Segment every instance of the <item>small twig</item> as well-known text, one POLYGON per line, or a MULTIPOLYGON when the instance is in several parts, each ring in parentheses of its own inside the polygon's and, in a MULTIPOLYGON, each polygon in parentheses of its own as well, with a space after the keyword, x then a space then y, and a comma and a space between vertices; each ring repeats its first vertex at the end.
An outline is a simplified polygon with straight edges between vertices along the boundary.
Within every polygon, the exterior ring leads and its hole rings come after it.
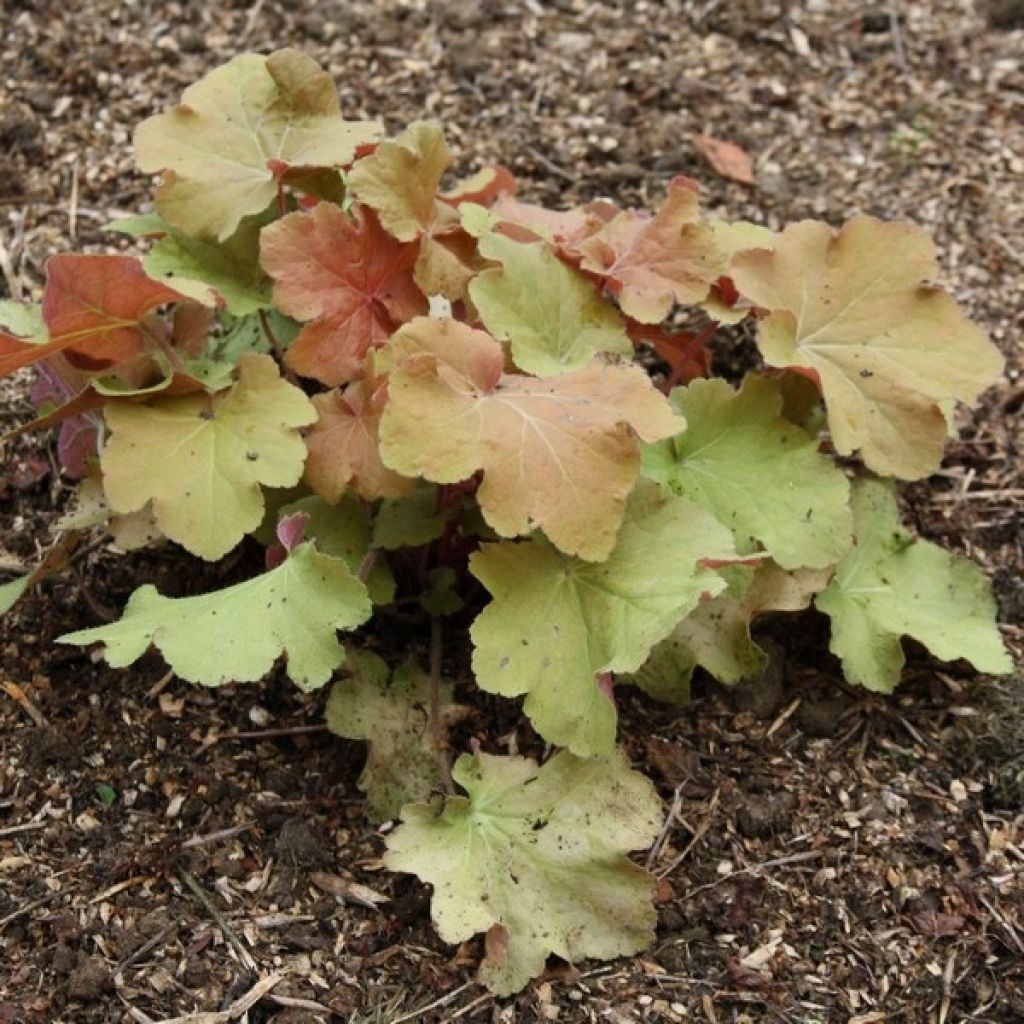
POLYGON ((19 918, 32 912, 52 902, 60 897, 62 893, 58 891, 26 904, 1 919, 0 917, 0 933, 11 923, 19 918))
POLYGON ((113 973, 115 978, 128 968, 140 960, 163 943, 168 937, 177 932, 180 926, 179 922, 173 921, 152 938, 122 960, 116 967, 113 973))
POLYGON ((428 1012, 446 1005, 467 989, 476 984, 475 980, 471 980, 458 988, 419 1008, 392 1019, 391 1024, 404 1024, 409 1021, 421 1019, 428 1012))
POLYGON ((269 739, 297 735, 303 735, 314 734, 327 731, 328 727, 324 724, 321 725, 312 725, 285 727, 251 731, 240 731, 220 734, 213 738, 210 742, 220 742, 230 740, 269 739))
POLYGON ((72 176, 68 215, 68 225, 70 237, 74 239, 77 235, 77 229, 79 210, 79 166, 77 156, 72 165, 72 176))
POLYGON ((48 721, 42 713, 33 703, 25 693, 22 687, 12 681, 0 681, 0 687, 13 701, 19 705, 32 720, 36 726, 42 728, 48 726, 48 721))
POLYGON ((483 1003, 494 999, 494 994, 490 992, 485 992, 467 1004, 461 1007, 445 1019, 449 1022, 454 1021, 470 1012, 483 1003))
POLYGON ((259 309, 258 316, 261 328, 280 366, 283 377, 290 383, 297 386, 297 377, 285 361, 285 353, 270 324, 269 318, 264 309, 259 309))
POLYGON ((657 860, 674 823, 680 806, 681 798, 681 790, 685 782, 675 787, 670 808, 665 818, 660 835, 652 847, 646 859, 645 867, 649 871, 657 860))
POLYGON ((903 41, 897 0, 888 0, 888 13, 892 42, 897 65, 902 72, 908 72, 908 65, 903 41))
POLYGON ((329 1008, 313 1000, 270 993, 267 998, 278 1005, 287 1008, 303 1009, 311 1012, 329 1014, 333 1013, 329 1008))
POLYGON ((443 643, 443 622, 440 616, 431 616, 430 686, 429 725, 440 777, 441 787, 446 794, 454 794, 455 790, 447 755, 445 731, 441 716, 441 686, 443 643))
POLYGON ((49 821, 34 821, 28 823, 0 828, 0 838, 31 831, 42 829, 48 827, 49 821))
POLYGON ((357 569, 356 576, 360 581, 365 583, 373 569, 379 556, 378 550, 373 548, 369 548, 366 553, 357 569))
POLYGON ((525 146, 526 149, 535 160, 551 173, 569 181, 576 182, 577 176, 549 160, 543 153, 531 146, 525 146))
POLYGON ((248 951, 235 934, 224 916, 214 904, 205 891, 191 873, 180 865, 177 870, 178 876, 199 900, 218 926, 225 938, 239 956, 246 969, 252 972, 257 972, 257 965, 248 951))
POLYGON ((256 822, 248 822, 243 824, 223 829, 215 832, 193 837, 181 843, 181 850, 192 849, 232 838, 254 827, 256 822))
POLYGON ((673 871, 684 861, 691 851, 709 829, 714 819, 714 815, 720 799, 721 790, 718 786, 713 794, 703 821, 699 826, 684 850, 664 869, 658 872, 658 879, 667 877, 673 871))

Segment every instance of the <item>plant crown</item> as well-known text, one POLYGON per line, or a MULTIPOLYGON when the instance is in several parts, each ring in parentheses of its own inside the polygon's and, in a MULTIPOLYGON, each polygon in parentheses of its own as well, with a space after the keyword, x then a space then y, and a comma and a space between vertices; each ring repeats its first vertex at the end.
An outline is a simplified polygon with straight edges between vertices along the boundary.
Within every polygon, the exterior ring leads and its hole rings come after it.
POLYGON ((654 215, 600 201, 556 212, 515 199, 516 180, 501 166, 450 182, 451 153, 436 122, 417 122, 392 139, 376 123, 344 121, 333 82, 308 56, 286 50, 234 58, 185 92, 182 105, 146 120, 135 135, 140 169, 162 175, 153 213, 111 225, 151 244, 145 256, 60 254, 50 259, 41 307, 0 304, 0 374, 37 367, 35 428, 60 424, 59 459, 79 490, 57 546, 33 572, 0 587, 0 609, 65 562, 75 537, 101 527, 121 550, 170 540, 206 561, 220 559, 250 535, 266 547, 266 571, 217 592, 174 599, 142 586, 116 622, 61 637, 69 644, 101 643, 111 666, 129 665, 154 645, 181 679, 208 686, 262 679, 283 655, 287 675, 304 690, 335 681, 326 712, 332 731, 370 744, 362 786, 374 816, 404 820, 388 838, 387 864, 434 884, 433 917, 451 943, 486 933, 482 980, 499 994, 518 990, 543 969, 546 955, 610 957, 639 951, 652 939, 654 878, 627 858, 658 835, 662 806, 616 745, 615 680, 682 703, 697 665, 725 684, 756 676, 767 658, 750 634, 757 616, 815 606, 831 619, 831 647, 849 681, 885 693, 898 684, 906 634, 943 659, 967 658, 982 673, 1010 670, 981 571, 901 527, 891 479, 918 480, 937 470, 957 402, 972 403, 1001 371, 1000 354, 934 281, 935 249, 919 228, 858 216, 839 229, 807 220, 780 231, 701 217, 696 183, 676 177, 654 215), (470 626, 476 687, 524 701, 525 712, 542 739, 563 749, 545 763, 472 751, 448 768, 446 729, 469 713, 440 674, 440 620, 470 626), (432 666, 394 665, 338 641, 397 600, 420 608, 433 624, 432 666), (749 320, 765 365, 736 387, 710 376, 707 342, 717 326, 749 320))

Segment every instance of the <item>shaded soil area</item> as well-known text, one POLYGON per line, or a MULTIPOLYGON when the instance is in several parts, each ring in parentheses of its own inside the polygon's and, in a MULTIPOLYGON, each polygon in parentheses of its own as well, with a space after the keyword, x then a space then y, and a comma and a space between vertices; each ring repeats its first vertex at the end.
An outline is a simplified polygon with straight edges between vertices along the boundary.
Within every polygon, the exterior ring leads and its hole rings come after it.
MULTIPOLYGON (((158 656, 118 672, 53 638, 118 611, 136 585, 151 581, 167 594, 197 593, 242 577, 257 553, 246 549, 213 567, 187 567, 171 549, 120 559, 99 545, 0 623, 0 1022, 148 1022, 245 1005, 251 1022, 560 1021, 851 1022, 1010 1022, 1024 1020, 1024 700, 1017 681, 991 682, 913 651, 900 693, 887 700, 845 687, 827 650, 827 628, 816 615, 764 625, 779 652, 769 676, 728 695, 702 683, 691 707, 669 710, 622 691, 622 738, 634 761, 655 778, 665 798, 666 830, 651 867, 661 877, 657 942, 632 962, 558 964, 516 999, 495 1000, 472 981, 481 945, 445 946, 432 931, 425 887, 382 871, 383 832, 368 824, 356 784, 364 749, 321 730, 324 695, 301 695, 282 680, 205 692, 167 677, 158 656)), ((857 212, 915 219, 937 237, 945 282, 1005 351, 1008 371, 973 415, 965 413, 941 473, 907 490, 907 517, 919 532, 976 559, 992 574, 1010 648, 1023 651, 1021 410, 1024 405, 1024 37, 1009 4, 931 3, 585 3, 336 3, 8 2, 0 9, 0 295, 38 297, 49 253, 116 245, 101 225, 148 202, 152 184, 133 173, 130 130, 216 64, 243 50, 300 45, 332 70, 351 116, 383 116, 391 130, 422 116, 441 118, 464 171, 497 159, 519 176, 525 198, 563 206, 604 194, 626 204, 654 204, 677 173, 700 179, 709 210, 774 225, 809 215, 838 223, 857 212), (755 187, 718 178, 693 145, 694 132, 737 143, 755 160, 755 187)), ((48 545, 70 492, 44 439, 8 444, 0 474, 0 572, 15 571, 48 545)), ((490 750, 542 750, 513 703, 479 696, 456 741, 490 750)), ((425 652, 427 636, 418 623, 386 623, 363 639, 385 653, 425 652)), ((737 331, 715 342, 718 367, 731 375, 750 363, 750 339, 737 331)), ((0 385, 0 427, 28 415, 23 382, 0 385)), ((447 669, 468 694, 467 653, 450 643, 447 669)))

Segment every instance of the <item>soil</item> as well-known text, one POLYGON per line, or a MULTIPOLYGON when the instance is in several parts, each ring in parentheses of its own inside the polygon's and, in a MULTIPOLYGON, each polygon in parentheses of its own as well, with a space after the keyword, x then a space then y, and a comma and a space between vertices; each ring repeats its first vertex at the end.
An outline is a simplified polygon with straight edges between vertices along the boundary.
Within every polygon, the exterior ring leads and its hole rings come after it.
MULTIPOLYGON (((857 1022, 1008 1022, 1024 1020, 1024 700, 1017 682, 976 679, 965 665, 939 665, 914 648, 899 694, 885 699, 845 687, 827 650, 826 626, 815 614, 765 626, 777 646, 771 678, 730 695, 700 683, 694 703, 678 711, 622 690, 622 742, 676 808, 653 868, 660 876, 658 940, 642 957, 608 963, 560 964, 514 999, 495 1000, 472 981, 481 944, 449 948, 432 933, 425 887, 382 870, 383 831, 368 824, 356 783, 364 751, 321 730, 324 694, 302 695, 281 680, 208 692, 169 678, 156 655, 118 672, 53 638, 116 612, 138 584, 153 581, 164 593, 195 593, 242 576, 257 554, 247 549, 213 567, 188 567, 169 549, 117 560, 99 546, 0 621, 0 1022, 148 1022, 228 1008, 252 994, 249 1022, 554 1021, 857 1022)), ((1024 284, 1024 34, 1013 4, 930 3, 558 2, 227 2, 7 0, 0 11, 3 88, 0 97, 0 296, 38 297, 47 255, 70 248, 98 251, 116 244, 101 228, 116 213, 143 209, 152 185, 133 171, 130 130, 211 68, 239 51, 301 46, 332 70, 350 116, 383 116, 391 130, 422 116, 442 119, 464 171, 497 159, 515 171, 525 198, 564 206, 603 194, 625 204, 652 205, 675 173, 701 179, 707 209, 776 225, 808 215, 838 222, 858 212, 915 219, 937 237, 945 282, 1005 351, 1008 371, 973 414, 964 414, 942 471, 906 492, 907 519, 924 535, 976 559, 993 575, 1007 641, 1018 657, 1024 648, 1021 526, 1024 284), (754 158, 756 186, 718 178, 691 142, 695 132, 736 143, 754 158)), ((46 438, 9 443, 0 480, 0 569, 15 570, 47 546, 69 494, 46 438)), ((541 749, 512 703, 486 699, 457 736, 499 751, 512 733, 522 750, 541 749)), ((734 331, 715 344, 718 367, 733 375, 749 364, 749 339, 734 331)), ((0 384, 4 427, 28 415, 23 381, 0 384)), ((465 651, 450 650, 448 669, 466 687, 465 651)), ((398 643, 387 625, 364 641, 391 652, 398 643)), ((416 651, 427 638, 406 625, 400 643, 416 651)))

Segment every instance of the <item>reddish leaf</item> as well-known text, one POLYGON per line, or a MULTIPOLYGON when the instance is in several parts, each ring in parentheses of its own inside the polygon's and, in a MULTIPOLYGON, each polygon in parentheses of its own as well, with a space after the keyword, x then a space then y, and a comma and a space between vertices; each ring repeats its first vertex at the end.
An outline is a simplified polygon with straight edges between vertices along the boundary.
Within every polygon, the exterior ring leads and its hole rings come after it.
POLYGON ((265 229, 261 241, 261 263, 274 282, 274 302, 281 311, 307 324, 287 353, 287 363, 298 373, 334 386, 358 376, 368 350, 383 344, 400 324, 427 309, 427 301, 415 284, 412 273, 419 247, 399 242, 383 231, 375 214, 366 208, 357 222, 331 203, 321 203, 309 213, 293 213, 265 229))
POLYGON ((705 346, 703 336, 689 333, 672 333, 656 325, 642 324, 635 321, 627 321, 627 332, 634 343, 647 342, 670 367, 672 384, 687 383, 698 377, 707 377, 710 372, 710 354, 705 346))
POLYGON ((454 206, 464 203, 470 202, 488 206, 499 196, 510 196, 515 193, 517 186, 516 180, 510 171, 501 165, 494 165, 483 168, 475 174, 459 182, 450 190, 441 194, 441 198, 454 206))
POLYGON ((744 150, 732 143, 706 135, 698 134, 691 137, 694 145, 720 175, 743 184, 751 185, 755 184, 755 178, 752 158, 744 150))
POLYGON ((386 388, 380 388, 375 394, 367 396, 365 382, 352 383, 344 392, 337 390, 314 396, 312 400, 318 414, 318 420, 305 439, 309 453, 305 469, 305 480, 320 496, 335 503, 349 487, 368 500, 398 497, 412 489, 413 482, 386 468, 380 460, 378 434, 380 418, 387 400, 386 388))
POLYGON ((603 277, 606 288, 618 297, 623 313, 644 323, 659 323, 669 314, 674 303, 696 303, 706 298, 712 285, 725 269, 726 255, 716 240, 713 231, 699 219, 697 185, 688 178, 678 177, 671 182, 667 197, 654 217, 633 210, 619 214, 599 231, 580 245, 581 268, 603 277))
POLYGON ((140 323, 143 317, 161 304, 181 300, 179 293, 147 277, 140 261, 130 256, 63 254, 52 257, 47 264, 47 279, 42 308, 43 317, 49 332, 49 340, 41 344, 28 343, 7 334, 0 334, 0 376, 63 351, 81 357, 92 369, 100 369, 132 358, 146 347, 140 323))

